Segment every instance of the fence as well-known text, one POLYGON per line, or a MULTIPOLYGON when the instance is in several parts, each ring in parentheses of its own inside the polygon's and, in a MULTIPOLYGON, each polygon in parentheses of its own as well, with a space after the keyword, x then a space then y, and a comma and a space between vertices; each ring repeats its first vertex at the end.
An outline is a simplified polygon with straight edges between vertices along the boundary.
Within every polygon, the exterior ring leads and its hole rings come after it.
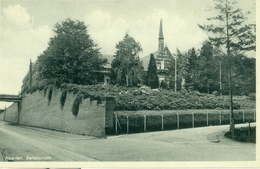
MULTIPOLYGON (((147 115, 138 114, 128 115, 123 115, 119 113, 115 113, 115 122, 114 120, 115 128, 115 134, 147 132, 152 131, 170 130, 186 128, 200 127, 214 125, 221 125, 230 124, 230 115, 229 111, 219 111, 217 112, 213 112, 195 113, 197 112, 185 113, 158 114, 154 115, 153 114, 147 115)), ((248 122, 256 122, 256 110, 239 110, 234 112, 234 118, 236 124, 248 122)))

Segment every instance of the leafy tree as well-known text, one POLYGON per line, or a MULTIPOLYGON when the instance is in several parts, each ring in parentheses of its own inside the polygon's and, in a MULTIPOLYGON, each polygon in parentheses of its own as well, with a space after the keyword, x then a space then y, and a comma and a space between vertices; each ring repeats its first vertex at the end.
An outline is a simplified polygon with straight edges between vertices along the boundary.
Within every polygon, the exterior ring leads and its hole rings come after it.
POLYGON ((188 59, 186 58, 188 58, 187 54, 185 54, 181 53, 179 49, 177 49, 176 54, 177 75, 176 82, 177 80, 177 89, 180 90, 185 87, 182 82, 185 82, 185 79, 187 75, 187 65, 188 59))
POLYGON ((147 76, 147 84, 149 87, 150 85, 152 89, 160 87, 159 86, 159 78, 157 74, 157 68, 155 59, 153 54, 150 54, 150 58, 148 67, 147 76))
POLYGON ((61 23, 57 23, 55 26, 54 31, 56 35, 50 39, 48 48, 38 57, 38 70, 40 79, 57 79, 61 82, 80 84, 94 84, 96 79, 94 71, 102 69, 104 64, 106 63, 106 59, 102 59, 99 50, 100 50, 90 37, 88 33, 87 28, 84 23, 77 20, 67 19, 61 23))
POLYGON ((200 51, 199 62, 198 64, 199 66, 197 74, 198 76, 197 86, 199 90, 200 91, 206 93, 210 93, 214 91, 218 90, 219 73, 218 68, 219 70, 218 63, 213 55, 213 47, 210 42, 206 41, 205 41, 200 51))
POLYGON ((232 75, 233 82, 234 95, 247 95, 250 93, 255 93, 256 91, 256 65, 255 58, 249 58, 244 55, 240 54, 240 55, 233 56, 233 69, 236 73, 233 77, 232 75))
POLYGON ((161 88, 166 89, 166 87, 167 87, 165 82, 163 81, 165 80, 162 80, 160 86, 161 88))
POLYGON ((214 24, 204 25, 199 25, 199 27, 209 33, 210 33, 209 38, 212 43, 218 47, 223 45, 226 49, 226 54, 228 63, 227 66, 229 87, 230 103, 230 112, 231 116, 230 121, 230 131, 234 137, 235 122, 234 124, 233 101, 232 96, 233 98, 232 90, 233 86, 232 81, 232 63, 231 59, 234 54, 243 51, 255 50, 256 46, 255 45, 255 36, 254 29, 252 29, 252 26, 245 24, 246 18, 242 12, 242 10, 238 8, 238 9, 234 8, 236 1, 226 0, 215 0, 216 3, 214 8, 218 11, 218 15, 213 17, 207 18, 210 21, 215 21, 214 24), (220 23, 216 23, 216 21, 219 22, 220 23))
POLYGON ((137 43, 134 38, 126 34, 123 40, 119 42, 116 46, 117 51, 116 52, 115 57, 112 62, 111 67, 112 65, 112 71, 114 79, 115 77, 115 82, 120 85, 133 86, 137 86, 141 81, 143 68, 142 63, 139 58, 139 54, 142 50, 141 46, 138 41, 137 43))
POLYGON ((187 74, 185 79, 186 83, 186 87, 190 90, 196 89, 197 75, 198 69, 197 56, 195 48, 193 48, 189 50, 187 56, 188 54, 187 66, 186 64, 187 70, 187 74))

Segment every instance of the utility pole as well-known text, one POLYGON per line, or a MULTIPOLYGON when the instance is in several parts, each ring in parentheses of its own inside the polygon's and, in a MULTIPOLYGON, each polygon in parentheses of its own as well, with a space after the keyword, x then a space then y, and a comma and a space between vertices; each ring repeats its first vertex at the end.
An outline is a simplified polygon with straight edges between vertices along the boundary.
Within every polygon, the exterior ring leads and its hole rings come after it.
POLYGON ((222 77, 222 69, 221 60, 220 63, 220 73, 219 71, 220 77, 219 76, 220 83, 219 81, 220 89, 220 96, 222 96, 222 83, 221 79, 222 81, 221 75, 222 77))
POLYGON ((173 55, 175 56, 175 94, 177 91, 177 55, 173 55))

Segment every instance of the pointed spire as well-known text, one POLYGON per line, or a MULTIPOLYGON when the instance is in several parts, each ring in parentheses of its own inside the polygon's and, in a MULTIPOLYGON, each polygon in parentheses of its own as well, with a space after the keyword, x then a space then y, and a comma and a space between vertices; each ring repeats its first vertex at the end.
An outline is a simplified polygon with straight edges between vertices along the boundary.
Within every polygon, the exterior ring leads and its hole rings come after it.
POLYGON ((158 51, 162 51, 164 48, 164 40, 163 33, 162 24, 162 20, 161 18, 160 23, 159 35, 158 42, 158 51))
POLYGON ((160 21, 160 26, 159 35, 159 39, 164 39, 163 35, 162 22, 162 18, 160 21))

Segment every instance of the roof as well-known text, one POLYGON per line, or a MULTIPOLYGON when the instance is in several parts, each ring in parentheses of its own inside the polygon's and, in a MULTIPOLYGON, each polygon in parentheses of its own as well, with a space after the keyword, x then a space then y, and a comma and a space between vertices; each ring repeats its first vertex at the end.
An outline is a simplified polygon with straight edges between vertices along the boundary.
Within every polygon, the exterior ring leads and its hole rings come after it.
POLYGON ((103 57, 107 59, 107 64, 103 67, 107 68, 111 68, 111 64, 113 59, 114 59, 114 56, 112 55, 108 55, 102 54, 102 58, 103 57))
MULTIPOLYGON (((150 55, 148 55, 142 58, 139 59, 142 61, 143 61, 143 66, 145 71, 149 70, 148 69, 149 62, 150 58, 150 55)), ((167 50, 167 52, 169 55, 169 57, 173 58, 173 56, 168 48, 169 47, 166 47, 163 49, 164 51, 167 50)), ((158 51, 154 52, 153 53, 154 57, 157 58, 157 56, 158 56, 160 52, 158 51)))

